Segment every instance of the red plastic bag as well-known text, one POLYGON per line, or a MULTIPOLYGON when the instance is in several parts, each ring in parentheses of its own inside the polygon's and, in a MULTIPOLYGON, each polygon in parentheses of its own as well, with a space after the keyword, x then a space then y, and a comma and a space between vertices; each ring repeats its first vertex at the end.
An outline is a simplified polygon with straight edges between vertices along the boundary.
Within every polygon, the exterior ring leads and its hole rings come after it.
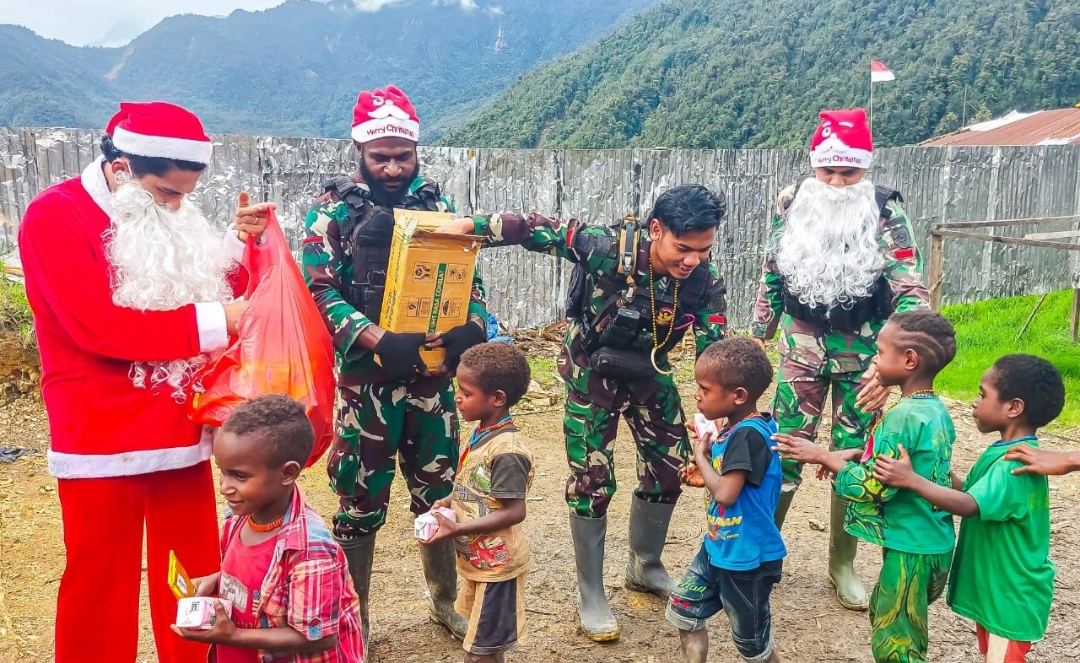
POLYGON ((246 298, 250 305, 237 323, 238 338, 201 375, 203 390, 192 398, 192 420, 220 427, 237 406, 245 400, 266 394, 286 394, 304 405, 315 432, 315 445, 305 467, 313 465, 330 445, 333 434, 335 388, 333 346, 327 327, 307 287, 273 211, 270 210, 262 244, 248 241, 242 261, 249 274, 246 298))

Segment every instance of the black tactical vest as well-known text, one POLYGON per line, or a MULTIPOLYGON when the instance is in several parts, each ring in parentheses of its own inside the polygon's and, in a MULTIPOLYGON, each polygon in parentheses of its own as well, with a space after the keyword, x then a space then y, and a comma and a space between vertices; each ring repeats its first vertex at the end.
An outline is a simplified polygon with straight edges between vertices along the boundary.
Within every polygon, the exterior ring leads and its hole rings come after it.
MULTIPOLYGON (((374 323, 379 325, 394 226, 393 209, 375 203, 368 188, 359 185, 350 177, 338 177, 324 184, 324 191, 346 204, 348 215, 346 220, 339 222, 339 231, 344 250, 352 259, 352 282, 342 284, 342 296, 345 301, 362 313, 374 323)), ((436 184, 426 181, 417 191, 408 193, 399 203, 399 208, 426 211, 439 211, 440 190, 436 184)))

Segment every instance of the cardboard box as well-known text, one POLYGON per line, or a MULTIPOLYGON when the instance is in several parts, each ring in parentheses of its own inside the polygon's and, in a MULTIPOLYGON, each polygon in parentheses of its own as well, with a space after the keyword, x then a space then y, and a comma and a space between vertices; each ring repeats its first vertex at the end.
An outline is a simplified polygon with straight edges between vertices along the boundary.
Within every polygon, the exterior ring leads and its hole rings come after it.
POLYGON ((177 627, 204 630, 210 630, 214 623, 216 614, 215 609, 215 603, 221 603, 227 615, 231 618, 232 614, 232 604, 231 600, 208 597, 186 597, 178 600, 177 615, 175 623, 177 627))
MULTIPOLYGON (((466 322, 472 290, 472 285, 481 238, 476 236, 434 232, 438 227, 455 218, 454 214, 395 209, 395 225, 380 323, 383 328, 395 333, 416 332, 430 333, 447 331, 466 322)), ((434 370, 442 364, 445 354, 443 348, 421 349, 421 356, 429 369, 434 370)))

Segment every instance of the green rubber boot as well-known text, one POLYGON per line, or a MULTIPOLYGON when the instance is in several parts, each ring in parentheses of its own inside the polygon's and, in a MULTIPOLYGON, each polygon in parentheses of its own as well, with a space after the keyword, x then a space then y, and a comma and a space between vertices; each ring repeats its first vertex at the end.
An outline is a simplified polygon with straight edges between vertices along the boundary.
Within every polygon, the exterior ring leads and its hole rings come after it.
POLYGON ((674 508, 673 504, 651 503, 634 496, 631 503, 628 533, 630 547, 628 561, 624 574, 626 587, 631 590, 646 593, 651 593, 666 599, 675 590, 677 582, 672 579, 661 561, 661 555, 665 545, 670 522, 674 508))
POLYGON ((849 502, 832 492, 829 535, 829 554, 828 567, 830 580, 835 587, 838 601, 847 609, 857 611, 864 611, 868 609, 869 599, 867 592, 853 566, 857 550, 857 539, 846 532, 844 528, 844 520, 849 502))
POLYGON ((429 609, 432 620, 446 627, 455 639, 463 641, 468 629, 468 621, 459 614, 454 608, 457 592, 456 552, 453 539, 446 539, 433 544, 420 544, 419 548, 424 574, 429 590, 430 598, 429 609))
POLYGON ((343 550, 347 561, 349 572, 360 601, 361 621, 363 642, 366 653, 370 651, 370 643, 369 634, 370 630, 368 614, 370 581, 372 571, 375 541, 375 533, 353 539, 341 539, 334 537, 343 550))
POLYGON ((782 488, 774 515, 774 521, 777 529, 782 530, 785 520, 792 503, 797 488, 793 486, 791 490, 786 490, 787 484, 782 488))
POLYGON ((619 636, 619 626, 608 604, 603 578, 603 568, 605 552, 606 518, 586 518, 570 512, 570 527, 574 549, 578 584, 578 607, 581 629, 589 639, 598 642, 615 641, 619 636))

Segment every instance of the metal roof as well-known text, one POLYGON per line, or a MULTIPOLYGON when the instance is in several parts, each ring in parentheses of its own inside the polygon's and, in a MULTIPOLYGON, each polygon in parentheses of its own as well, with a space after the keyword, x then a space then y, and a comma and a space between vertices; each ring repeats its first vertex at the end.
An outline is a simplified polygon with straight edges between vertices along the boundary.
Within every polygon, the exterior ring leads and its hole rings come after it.
POLYGON ((1025 113, 1013 112, 1001 118, 969 126, 952 133, 921 143, 926 146, 948 146, 953 145, 976 146, 1022 146, 1080 144, 1080 107, 1025 113))

